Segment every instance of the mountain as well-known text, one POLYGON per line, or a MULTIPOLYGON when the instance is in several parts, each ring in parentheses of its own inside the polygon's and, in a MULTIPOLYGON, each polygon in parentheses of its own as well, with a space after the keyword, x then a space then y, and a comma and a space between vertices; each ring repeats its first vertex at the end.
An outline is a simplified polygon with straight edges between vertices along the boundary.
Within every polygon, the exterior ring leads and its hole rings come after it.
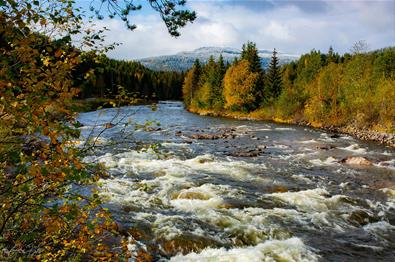
MULTIPOLYGON (((160 71, 186 71, 191 68, 195 60, 199 59, 202 64, 207 63, 211 55, 216 59, 222 54, 225 61, 232 62, 236 58, 240 57, 241 53, 241 49, 232 48, 210 47, 202 47, 192 51, 180 52, 174 55, 168 55, 145 58, 137 60, 145 66, 153 70, 160 71)), ((272 56, 272 51, 266 50, 258 50, 258 55, 260 56, 262 65, 265 68, 267 68, 272 56)), ((278 55, 280 64, 288 63, 299 58, 299 56, 295 55, 287 54, 279 52, 278 55)))

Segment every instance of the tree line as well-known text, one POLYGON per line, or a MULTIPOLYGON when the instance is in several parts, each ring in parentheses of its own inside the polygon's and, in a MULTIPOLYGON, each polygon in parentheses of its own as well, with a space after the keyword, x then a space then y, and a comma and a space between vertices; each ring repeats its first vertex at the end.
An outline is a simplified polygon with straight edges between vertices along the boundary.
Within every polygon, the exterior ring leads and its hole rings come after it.
POLYGON ((186 74, 183 86, 184 105, 191 111, 233 112, 250 113, 263 119, 278 120, 297 123, 302 122, 311 124, 318 127, 327 126, 351 126, 362 127, 381 131, 394 132, 395 108, 392 103, 395 99, 395 48, 391 47, 366 53, 356 44, 352 52, 341 55, 335 52, 331 46, 326 53, 314 50, 307 54, 302 55, 299 60, 280 66, 275 48, 268 69, 264 70, 259 62, 258 51, 254 43, 249 42, 243 46, 241 56, 231 64, 225 66, 221 56, 216 62, 212 57, 206 65, 201 65, 198 60, 186 74))
POLYGON ((119 92, 120 87, 131 96, 149 100, 178 100, 182 98, 181 90, 184 77, 183 73, 178 72, 158 71, 154 71, 144 67, 141 63, 133 61, 127 61, 111 59, 103 55, 97 56, 91 53, 86 53, 82 55, 82 60, 74 74, 75 85, 80 87, 79 98, 89 98, 93 97, 100 98, 114 98, 119 92))

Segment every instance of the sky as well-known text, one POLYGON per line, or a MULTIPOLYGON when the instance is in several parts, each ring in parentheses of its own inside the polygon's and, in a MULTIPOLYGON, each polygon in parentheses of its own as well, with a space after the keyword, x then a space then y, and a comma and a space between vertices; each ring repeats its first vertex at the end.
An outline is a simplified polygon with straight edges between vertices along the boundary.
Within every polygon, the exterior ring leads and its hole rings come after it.
MULTIPOLYGON (((391 46, 395 46, 395 0, 297 0, 188 0, 187 7, 197 12, 197 19, 191 24, 180 30, 181 36, 177 38, 171 37, 158 14, 151 10, 149 6, 143 5, 142 10, 132 13, 130 20, 137 25, 137 30, 129 31, 120 19, 106 19, 95 22, 100 26, 105 26, 111 30, 106 33, 106 41, 122 43, 119 47, 107 54, 111 57, 118 59, 135 59, 161 55, 168 55, 183 51, 190 51, 203 46, 211 46, 241 48, 242 44, 248 41, 256 42, 258 48, 271 50, 275 48, 285 53, 296 54, 303 54, 313 49, 327 51, 330 45, 337 52, 341 53, 348 52, 354 43, 360 40, 366 41, 370 50, 391 46)), ((86 0, 80 0, 83 6, 88 4, 86 0)))

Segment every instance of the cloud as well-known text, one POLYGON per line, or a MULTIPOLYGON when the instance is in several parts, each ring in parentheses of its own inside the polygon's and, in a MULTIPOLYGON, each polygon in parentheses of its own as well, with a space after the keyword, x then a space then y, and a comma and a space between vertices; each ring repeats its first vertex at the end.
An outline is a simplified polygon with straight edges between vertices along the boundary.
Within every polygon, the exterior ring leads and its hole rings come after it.
POLYGON ((107 35, 107 42, 122 42, 123 45, 110 52, 109 56, 120 59, 130 59, 169 54, 190 50, 204 46, 226 46, 240 48, 242 44, 249 40, 256 42, 258 47, 264 49, 276 48, 280 51, 297 54, 308 52, 313 48, 325 51, 332 45, 339 53, 347 52, 354 42, 362 39, 367 41, 372 49, 380 48, 395 44, 395 1, 343 1, 339 0, 301 1, 273 1, 227 0, 217 1, 189 0, 189 6, 198 13, 198 19, 194 22, 181 30, 182 35, 178 38, 171 37, 157 14, 153 13, 135 13, 131 20, 138 25, 134 32, 127 31, 121 20, 104 20, 97 23, 112 29, 107 35))

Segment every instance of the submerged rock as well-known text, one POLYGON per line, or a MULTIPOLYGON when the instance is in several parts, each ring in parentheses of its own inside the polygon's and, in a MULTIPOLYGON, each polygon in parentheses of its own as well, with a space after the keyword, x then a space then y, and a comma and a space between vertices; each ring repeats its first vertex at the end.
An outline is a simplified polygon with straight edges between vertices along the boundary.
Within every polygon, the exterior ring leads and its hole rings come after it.
POLYGON ((282 193, 287 192, 289 191, 287 187, 280 185, 275 185, 271 187, 268 190, 269 193, 282 193))
POLYGON ((171 199, 194 199, 203 200, 207 200, 211 198, 212 197, 208 195, 200 192, 187 191, 183 191, 185 192, 176 193, 171 196, 171 199))
POLYGON ((167 238, 158 239, 157 243, 160 243, 161 249, 165 256, 169 257, 174 256, 180 253, 185 254, 183 255, 193 252, 198 252, 208 247, 219 247, 222 245, 215 240, 202 236, 196 235, 189 233, 184 233, 184 234, 176 236, 170 240, 166 239, 167 238))

